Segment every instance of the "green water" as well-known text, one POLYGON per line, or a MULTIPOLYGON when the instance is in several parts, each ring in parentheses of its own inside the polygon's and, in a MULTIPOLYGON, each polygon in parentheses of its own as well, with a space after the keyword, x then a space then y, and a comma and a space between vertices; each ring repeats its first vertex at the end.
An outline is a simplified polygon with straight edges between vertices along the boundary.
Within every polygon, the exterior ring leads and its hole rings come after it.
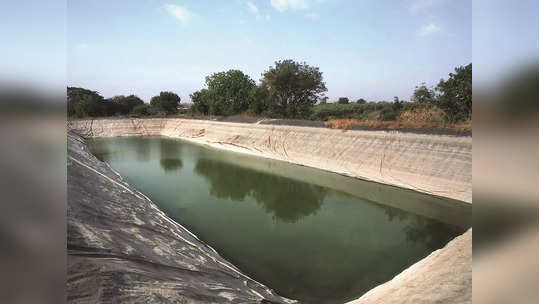
POLYGON ((471 224, 471 208, 468 204, 421 194, 411 191, 346 177, 320 170, 208 148, 179 140, 156 137, 95 139, 89 143, 94 155, 107 162, 132 185, 147 195, 172 218, 188 228, 244 272, 273 289, 281 295, 311 303, 341 303, 358 297, 370 289, 389 280, 403 270, 465 231, 471 224))

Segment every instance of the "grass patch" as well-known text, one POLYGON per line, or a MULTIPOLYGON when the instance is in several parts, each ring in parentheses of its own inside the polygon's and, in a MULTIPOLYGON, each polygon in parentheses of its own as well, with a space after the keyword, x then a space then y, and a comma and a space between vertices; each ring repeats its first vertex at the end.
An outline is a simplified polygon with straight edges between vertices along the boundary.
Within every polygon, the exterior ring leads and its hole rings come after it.
POLYGON ((376 129, 387 129, 391 130, 406 129, 422 130, 441 129, 451 129, 459 131, 472 131, 472 121, 462 123, 454 124, 439 123, 429 122, 407 121, 398 120, 392 121, 366 120, 348 119, 332 119, 325 122, 325 126, 330 128, 348 130, 360 127, 376 129))

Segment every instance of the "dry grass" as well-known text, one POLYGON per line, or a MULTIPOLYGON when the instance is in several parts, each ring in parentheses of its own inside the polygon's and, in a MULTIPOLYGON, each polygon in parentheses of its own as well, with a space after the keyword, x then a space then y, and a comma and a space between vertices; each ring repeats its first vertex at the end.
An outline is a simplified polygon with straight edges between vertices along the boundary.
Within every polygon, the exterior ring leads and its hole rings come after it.
POLYGON ((458 131, 472 131, 472 121, 456 124, 449 124, 445 122, 446 118, 444 111, 436 107, 429 107, 402 111, 397 120, 391 121, 368 120, 346 119, 333 119, 325 122, 325 125, 330 128, 347 130, 352 129, 355 127, 362 127, 376 129, 389 129, 393 130, 404 129, 425 130, 444 129, 450 129, 458 131))
POLYGON ((352 129, 355 127, 362 127, 376 129, 388 129, 392 130, 405 129, 426 130, 439 129, 451 129, 459 131, 472 131, 472 121, 458 124, 435 123, 429 122, 398 121, 388 121, 366 120, 361 121, 356 119, 333 119, 325 122, 325 125, 330 128, 347 130, 352 129))
POLYGON ((439 125, 444 123, 446 120, 446 115, 444 111, 434 106, 429 107, 421 108, 410 110, 405 110, 401 112, 399 116, 398 121, 402 122, 411 123, 416 123, 420 124, 427 123, 439 125))

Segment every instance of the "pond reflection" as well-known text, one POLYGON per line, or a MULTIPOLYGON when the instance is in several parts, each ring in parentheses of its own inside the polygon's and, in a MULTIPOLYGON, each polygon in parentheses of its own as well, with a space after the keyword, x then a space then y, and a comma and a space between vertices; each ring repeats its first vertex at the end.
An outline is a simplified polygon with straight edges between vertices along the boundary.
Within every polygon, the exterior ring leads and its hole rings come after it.
POLYGON ((183 163, 181 159, 181 146, 176 143, 177 142, 171 141, 160 141, 160 164, 165 172, 170 172, 178 170, 183 167, 183 163))
POLYGON ((430 220, 424 217, 421 217, 403 210, 382 205, 378 205, 385 210, 384 211, 387 217, 390 222, 395 220, 401 222, 405 220, 406 224, 403 228, 407 241, 414 243, 419 243, 431 250, 439 249, 445 245, 447 235, 457 235, 462 229, 455 225, 450 225, 437 221, 430 220))
POLYGON ((170 172, 175 171, 182 168, 183 167, 183 163, 181 159, 167 158, 166 158, 160 160, 160 164, 164 171, 166 172, 170 172))
POLYGON ((195 172, 206 179, 210 185, 210 194, 218 198, 222 198, 243 201, 247 196, 251 196, 255 199, 257 203, 261 204, 266 212, 270 213, 275 219, 287 222, 295 222, 303 217, 313 214, 322 206, 326 191, 322 187, 267 173, 245 168, 225 162, 206 158, 202 158, 197 161, 195 168, 195 172))
POLYGON ((135 151, 137 160, 138 161, 148 162, 150 158, 151 148, 151 144, 147 141, 138 141, 132 142, 134 141, 125 140, 124 143, 128 146, 125 148, 131 149, 131 151, 135 151))

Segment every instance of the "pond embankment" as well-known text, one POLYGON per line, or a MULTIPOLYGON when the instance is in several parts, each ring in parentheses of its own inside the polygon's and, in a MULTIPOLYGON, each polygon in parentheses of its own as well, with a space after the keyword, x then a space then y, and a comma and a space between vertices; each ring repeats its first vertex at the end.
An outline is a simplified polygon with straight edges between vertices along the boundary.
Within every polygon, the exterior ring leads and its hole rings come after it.
MULTIPOLYGON (((121 177, 89 153, 81 138, 70 133, 68 140, 68 296, 69 302, 86 301, 122 302, 138 301, 149 302, 172 302, 179 299, 196 303, 217 302, 258 302, 285 303, 290 300, 278 296, 266 287, 247 277, 181 226, 170 220, 151 201, 122 181, 121 177)), ((472 138, 464 136, 436 135, 378 131, 345 131, 308 127, 234 123, 179 119, 100 119, 70 121, 67 128, 85 137, 139 136, 169 136, 215 147, 289 162, 468 202, 472 203, 472 138)), ((438 301, 446 303, 471 302, 471 230, 412 266, 387 283, 375 288, 359 299, 357 303, 430 303, 438 301)))
POLYGON ((451 241, 442 249, 432 252, 429 256, 414 264, 399 274, 390 281, 371 290, 358 299, 346 304, 401 304, 406 303, 415 304, 422 303, 426 304, 435 303, 472 303, 472 229, 470 228, 467 232, 451 241))
POLYGON ((244 274, 185 228, 168 218, 152 201, 123 181, 119 175, 89 152, 83 138, 70 132, 67 139, 68 152, 67 157, 68 191, 67 220, 67 302, 72 303, 263 303, 293 303, 294 301, 278 296, 270 289, 244 274))
POLYGON ((348 131, 320 128, 293 126, 220 122, 201 120, 164 118, 152 119, 111 119, 77 120, 69 122, 69 128, 82 135, 90 137, 141 136, 160 135, 183 139, 220 148, 289 162, 321 169, 346 175, 463 201, 468 203, 472 203, 472 136, 462 136, 408 133, 393 131, 372 131, 352 130, 348 131))

